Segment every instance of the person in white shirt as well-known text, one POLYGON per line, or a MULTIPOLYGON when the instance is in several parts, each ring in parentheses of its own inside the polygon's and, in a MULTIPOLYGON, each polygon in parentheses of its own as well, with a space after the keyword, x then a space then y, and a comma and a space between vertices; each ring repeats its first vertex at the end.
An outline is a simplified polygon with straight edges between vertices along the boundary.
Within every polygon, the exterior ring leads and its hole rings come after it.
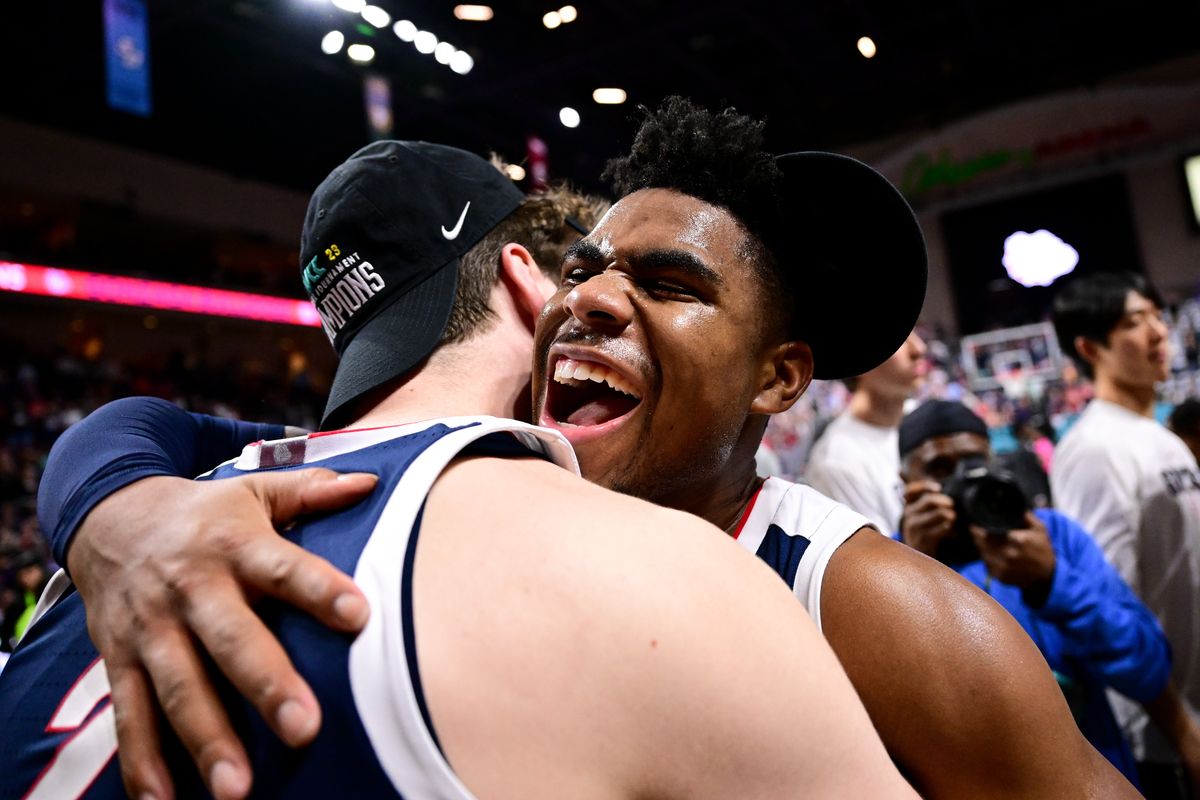
POLYGON ((1149 794, 1158 779, 1176 784, 1180 758, 1194 786, 1200 785, 1200 754, 1175 751, 1181 729, 1200 720, 1200 540, 1200 474, 1196 459, 1180 438, 1154 420, 1156 386, 1169 375, 1169 345, 1158 294, 1140 274, 1100 273, 1070 283, 1055 299, 1054 320, 1060 343, 1095 384, 1095 397, 1057 447, 1050 481, 1057 506, 1090 531, 1110 562, 1160 620, 1174 651, 1173 677, 1185 705, 1149 726, 1147 715, 1131 703, 1115 704, 1143 771, 1143 782, 1149 794))
POLYGON ((926 345, 914 330, 897 351, 882 365, 858 377, 845 381, 852 393, 848 407, 832 421, 814 445, 805 476, 806 481, 819 491, 863 514, 886 535, 897 531, 903 507, 903 483, 900 477, 897 432, 906 401, 919 389, 927 370, 926 345))

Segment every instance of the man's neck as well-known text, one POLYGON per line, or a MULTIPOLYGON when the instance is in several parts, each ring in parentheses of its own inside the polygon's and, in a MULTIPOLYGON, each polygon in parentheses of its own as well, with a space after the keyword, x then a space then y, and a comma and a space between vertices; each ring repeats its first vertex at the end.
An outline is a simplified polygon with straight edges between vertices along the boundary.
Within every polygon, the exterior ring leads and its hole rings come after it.
POLYGON ((1102 376, 1098 375, 1095 382, 1095 397, 1123 407, 1139 415, 1153 419, 1156 394, 1154 387, 1133 386, 1116 382, 1106 375, 1102 376))
POLYGON ((441 417, 486 415, 507 418, 528 417, 529 385, 528 352, 513 352, 512 348, 484 337, 469 342, 439 349, 404 382, 348 427, 359 428, 395 425, 441 417))
POLYGON ((860 390, 852 395, 848 408, 850 413, 860 421, 880 428, 897 428, 902 420, 905 398, 901 397, 889 397, 860 390))
POLYGON ((754 448, 738 446, 728 460, 709 477, 699 479, 665 494, 644 498, 659 505, 687 512, 702 518, 730 534, 734 532, 743 514, 763 481, 757 474, 754 448))

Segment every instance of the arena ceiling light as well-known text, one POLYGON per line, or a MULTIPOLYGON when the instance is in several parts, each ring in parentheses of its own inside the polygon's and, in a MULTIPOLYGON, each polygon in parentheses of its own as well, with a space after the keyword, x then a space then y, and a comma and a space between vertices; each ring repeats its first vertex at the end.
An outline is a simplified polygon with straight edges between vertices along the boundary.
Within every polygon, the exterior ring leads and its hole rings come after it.
POLYGON ((560 122, 567 128, 575 128, 580 125, 581 119, 579 112, 573 108, 569 107, 563 107, 559 113, 560 122))
POLYGON ((457 19, 465 21, 490 21, 493 17, 493 11, 490 6, 482 5, 457 5, 454 9, 454 14, 457 19))
MULTIPOLYGON (((474 68, 474 59, 467 53, 460 50, 448 42, 440 42, 437 36, 429 31, 419 30, 411 20, 402 19, 395 22, 392 28, 396 36, 402 41, 411 42, 417 51, 425 55, 433 55, 436 61, 447 66, 456 73, 462 75, 468 74, 474 68)), ((363 11, 365 19, 369 11, 363 11)))
POLYGON ((523 180, 526 176, 526 171, 522 166, 515 164, 507 164, 504 168, 505 173, 514 181, 518 181, 523 180))
POLYGON ((627 94, 623 89, 612 87, 606 88, 598 88, 593 91, 593 101, 599 104, 621 104, 625 102, 627 98, 627 94))
POLYGON ((321 44, 321 48, 324 53, 331 55, 339 53, 344 44, 345 38, 343 33, 339 31, 331 31, 322 38, 321 44))
POLYGON ((407 19, 397 21, 393 27, 394 34, 402 41, 407 42, 413 42, 418 32, 416 25, 407 19))
POLYGON ((413 41, 415 48, 421 53, 426 55, 431 54, 435 51, 438 44, 438 39, 433 33, 421 30, 417 32, 413 41))
POLYGON ((543 25, 548 29, 554 29, 560 27, 561 25, 570 23, 576 20, 578 15, 577 9, 572 5, 566 5, 557 10, 547 12, 542 19, 543 25))
POLYGON ((1010 278, 1025 287, 1048 286, 1061 277, 1073 271, 1079 262, 1080 256, 1076 249, 1056 235, 1044 228, 1033 232, 1018 231, 1007 237, 1004 242, 1002 265, 1010 278))
POLYGON ((366 6, 366 0, 331 0, 334 6, 351 13, 361 13, 366 6))
POLYGON ((379 29, 387 27, 391 22, 390 14, 385 10, 377 6, 371 5, 367 5, 360 12, 363 19, 370 24, 379 29))
POLYGON ((466 52, 462 50, 458 50, 451 57, 449 63, 450 69, 456 73, 462 75, 466 75, 472 70, 474 63, 473 58, 466 52))
POLYGON ((873 58, 877 52, 877 48, 875 42, 869 36, 863 36, 857 40, 857 48, 862 56, 868 59, 873 58))
POLYGON ((449 65, 454 54, 458 51, 454 46, 447 42, 439 42, 436 46, 433 54, 436 61, 441 64, 445 65, 449 65))
POLYGON ((375 50, 369 45, 357 43, 350 45, 347 49, 347 54, 349 58, 357 63, 364 64, 369 63, 375 59, 375 50))

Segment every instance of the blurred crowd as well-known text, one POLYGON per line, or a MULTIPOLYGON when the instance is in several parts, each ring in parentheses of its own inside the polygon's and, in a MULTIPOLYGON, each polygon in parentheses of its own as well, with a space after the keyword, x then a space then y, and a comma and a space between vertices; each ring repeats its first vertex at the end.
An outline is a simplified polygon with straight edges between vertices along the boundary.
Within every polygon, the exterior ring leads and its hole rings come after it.
MULTIPOLYGON (((1039 376, 993 388, 973 388, 963 361, 960 340, 937 327, 921 324, 916 330, 927 346, 928 373, 909 406, 914 408, 926 400, 941 399, 962 402, 988 423, 994 452, 1001 455, 1040 441, 1056 442, 1072 424, 1092 396, 1092 387, 1067 356, 1062 356, 1057 376, 1047 379, 1039 376)), ((841 381, 814 381, 812 387, 790 411, 773 416, 768 427, 765 447, 769 452, 772 472, 788 479, 803 479, 811 446, 828 422, 845 409, 851 393, 841 381)), ((1161 385, 1156 416, 1163 423, 1173 408, 1189 398, 1200 398, 1200 298, 1191 298, 1164 310, 1164 319, 1170 330, 1171 376, 1161 385)))
POLYGON ((8 650, 13 633, 19 633, 21 618, 34 603, 45 581, 56 569, 36 517, 36 494, 49 450, 63 430, 108 401, 133 394, 164 398, 188 410, 243 419, 280 420, 315 429, 323 406, 327 377, 318 374, 298 351, 260 354, 251 359, 222 360, 206 356, 204 346, 147 355, 136 359, 110 357, 90 346, 37 353, 26 344, 0 340, 0 622, 1 650, 8 650))

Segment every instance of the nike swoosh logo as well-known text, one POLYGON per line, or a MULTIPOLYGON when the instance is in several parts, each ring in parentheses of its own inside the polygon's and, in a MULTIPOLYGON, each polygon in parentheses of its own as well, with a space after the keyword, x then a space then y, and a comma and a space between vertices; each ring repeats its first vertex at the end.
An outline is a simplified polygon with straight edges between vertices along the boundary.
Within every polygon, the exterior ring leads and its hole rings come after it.
POLYGON ((448 230, 443 225, 441 228, 441 233, 446 240, 452 240, 456 239, 460 232, 471 203, 468 200, 456 224, 452 229, 448 230))

